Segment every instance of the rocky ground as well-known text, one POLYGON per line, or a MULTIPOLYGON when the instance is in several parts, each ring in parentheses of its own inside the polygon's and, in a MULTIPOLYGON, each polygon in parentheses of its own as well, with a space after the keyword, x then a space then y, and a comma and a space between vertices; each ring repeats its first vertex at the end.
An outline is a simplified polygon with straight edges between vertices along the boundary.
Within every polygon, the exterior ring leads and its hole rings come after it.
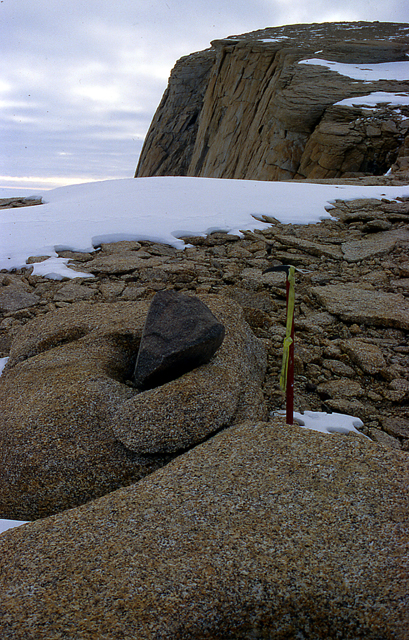
MULTIPOLYGON (((32 268, 0 273, 0 357, 7 356, 13 339, 21 327, 34 318, 81 301, 91 304, 150 299, 158 290, 166 288, 189 292, 220 294, 234 299, 244 308, 246 318, 256 335, 262 338, 268 350, 268 370, 264 385, 264 393, 270 412, 284 408, 285 400, 278 384, 286 319, 285 280, 283 273, 262 273, 268 266, 293 263, 299 270, 296 275, 295 410, 332 411, 358 416, 364 423, 363 432, 373 440, 389 447, 409 449, 409 345, 407 337, 409 326, 409 197, 395 201, 373 200, 339 201, 331 211, 333 218, 314 225, 282 224, 271 218, 265 230, 244 233, 242 238, 221 233, 187 239, 184 251, 146 241, 104 244, 91 254, 62 251, 59 256, 70 258, 72 267, 95 277, 56 281, 31 274, 32 268)), ((33 256, 28 262, 33 263, 45 258, 33 256)), ((22 206, 9 201, 2 206, 22 206)))

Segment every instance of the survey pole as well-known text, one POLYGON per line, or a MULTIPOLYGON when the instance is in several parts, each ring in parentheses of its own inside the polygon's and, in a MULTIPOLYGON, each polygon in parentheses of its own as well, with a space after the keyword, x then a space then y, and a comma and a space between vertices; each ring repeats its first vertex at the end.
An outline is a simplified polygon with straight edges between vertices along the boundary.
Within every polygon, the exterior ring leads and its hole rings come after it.
POLYGON ((291 325, 290 334, 291 341, 289 347, 287 372, 286 385, 286 424, 293 425, 294 395, 294 317, 294 306, 291 307, 290 303, 291 291, 291 285, 289 277, 289 270, 286 275, 286 298, 287 320, 290 312, 290 321, 291 325))
POLYGON ((290 265, 278 265, 267 269, 262 273, 282 271, 286 272, 286 334, 283 346, 283 356, 282 369, 280 379, 280 385, 282 389, 286 394, 286 423, 290 425, 294 423, 293 417, 294 405, 294 317, 295 295, 295 267, 290 265))

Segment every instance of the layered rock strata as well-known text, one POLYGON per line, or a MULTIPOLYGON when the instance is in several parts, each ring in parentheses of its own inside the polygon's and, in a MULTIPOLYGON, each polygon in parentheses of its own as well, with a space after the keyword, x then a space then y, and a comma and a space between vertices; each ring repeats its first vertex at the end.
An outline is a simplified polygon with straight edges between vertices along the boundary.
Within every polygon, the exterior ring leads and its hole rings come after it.
POLYGON ((154 117, 143 147, 135 176, 181 175, 262 180, 279 180, 366 175, 381 175, 391 168, 402 171, 408 167, 409 106, 390 105, 381 95, 403 93, 402 105, 409 90, 409 80, 351 78, 356 67, 406 61, 409 50, 409 24, 359 22, 294 25, 267 29, 214 41, 210 49, 184 57, 176 63, 169 80, 169 84, 154 117), (380 94, 378 105, 368 108, 363 97, 375 92, 380 94), (325 61, 344 63, 344 70, 339 72, 325 65, 325 61), (303 64, 307 59, 322 60, 323 64, 303 64), (352 104, 337 104, 348 98, 357 98, 352 104))

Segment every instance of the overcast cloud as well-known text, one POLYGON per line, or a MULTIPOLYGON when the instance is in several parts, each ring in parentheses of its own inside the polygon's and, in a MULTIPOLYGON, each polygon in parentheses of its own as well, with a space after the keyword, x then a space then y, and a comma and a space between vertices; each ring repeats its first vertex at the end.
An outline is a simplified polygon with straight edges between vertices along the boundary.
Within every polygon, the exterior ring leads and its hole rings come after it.
POLYGON ((295 23, 366 20, 371 21, 409 22, 409 5, 406 0, 320 0, 310 3, 299 0, 231 0, 224 2, 217 0, 119 0, 108 2, 92 0, 71 0, 67 3, 56 0, 0 0, 0 47, 2 63, 0 74, 0 124, 1 136, 0 187, 50 188, 75 182, 132 177, 146 132, 166 85, 170 71, 177 59, 192 52, 207 48, 211 40, 263 28, 295 23))

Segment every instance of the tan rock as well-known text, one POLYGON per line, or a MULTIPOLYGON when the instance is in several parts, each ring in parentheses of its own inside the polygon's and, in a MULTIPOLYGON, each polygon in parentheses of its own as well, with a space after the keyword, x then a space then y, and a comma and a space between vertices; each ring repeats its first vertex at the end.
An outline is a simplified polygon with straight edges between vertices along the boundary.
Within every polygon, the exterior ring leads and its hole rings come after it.
POLYGON ((30 288, 22 285, 12 283, 7 286, 0 286, 0 312, 10 312, 31 307, 39 303, 39 298, 34 294, 36 293, 31 292, 30 288))
POLYGON ((321 25, 293 25, 265 29, 231 38, 213 41, 210 49, 184 57, 176 63, 164 95, 155 115, 145 141, 135 176, 176 175, 265 180, 336 178, 345 175, 383 175, 396 161, 396 170, 403 170, 407 153, 402 134, 402 115, 393 107, 383 104, 369 110, 358 101, 356 106, 337 105, 344 98, 367 95, 373 91, 400 92, 409 90, 409 84, 391 80, 367 81, 354 79, 321 65, 299 64, 302 60, 320 57, 325 60, 357 64, 385 63, 405 59, 407 46, 402 39, 401 24, 361 23, 328 23, 321 25))
POLYGON ((322 362, 323 367, 329 369, 333 374, 341 376, 345 376, 349 378, 355 376, 355 370, 350 367, 343 362, 338 360, 324 359, 322 362))
MULTIPOLYGON (((119 241, 117 242, 105 243, 101 243, 101 248, 104 254, 110 255, 119 253, 123 253, 129 251, 139 251, 142 246, 139 242, 133 241, 119 241)), ((145 257, 140 255, 138 253, 139 257, 145 257)))
POLYGON ((335 245, 320 243, 320 244, 292 236, 285 236, 278 234, 275 237, 276 240, 285 246, 289 246, 304 251, 309 254, 320 257, 323 256, 333 259, 342 259, 342 253, 339 247, 335 245))
POLYGON ((88 271, 92 273, 115 274, 128 273, 142 268, 157 267, 161 265, 165 258, 152 257, 148 258, 138 256, 138 252, 134 251, 129 251, 122 253, 100 254, 91 262, 81 267, 83 271, 88 271))
POLYGON ((396 438, 401 438, 407 440, 409 439, 409 420, 404 418, 389 418, 391 417, 382 419, 383 428, 384 426, 385 431, 396 438))
POLYGON ((348 378, 342 378, 338 380, 333 380, 320 384, 317 389, 318 393, 323 397, 335 398, 340 397, 359 397, 363 395, 364 391, 359 383, 348 378))
POLYGON ((378 429, 370 429, 370 436, 373 441, 383 446, 388 448, 400 450, 401 446, 399 440, 385 432, 378 429))
POLYGON ((203 299, 226 326, 227 335, 220 351, 211 362, 157 389, 140 394, 127 383, 132 377, 149 301, 96 304, 79 303, 37 319, 23 327, 13 341, 6 369, 0 379, 0 442, 2 479, 0 486, 0 516, 13 519, 34 519, 75 506, 135 481, 169 461, 169 454, 191 446, 217 430, 237 420, 266 418, 267 413, 261 388, 266 368, 266 350, 244 321, 243 312, 235 302, 210 296, 203 299))
POLYGON ((148 307, 147 301, 138 303, 94 304, 79 303, 37 319, 23 327, 13 341, 7 366, 0 378, 0 445, 1 455, 0 518, 31 520, 75 506, 135 481, 168 461, 167 456, 147 457, 131 455, 115 438, 108 423, 119 404, 136 393, 124 383, 131 377, 141 334, 148 307))
POLYGON ((78 284, 74 282, 71 282, 67 284, 62 286, 54 296, 54 301, 75 302, 73 301, 86 300, 92 298, 97 292, 96 290, 85 285, 78 284))
POLYGON ((386 369, 386 361, 380 348, 373 344, 357 339, 352 339, 340 342, 340 347, 350 358, 357 365, 367 374, 374 375, 386 369))
POLYGON ((392 251, 398 242, 403 241, 409 241, 409 229, 400 229, 371 234, 359 241, 346 242, 342 244, 342 252, 346 261, 353 262, 364 260, 375 256, 386 255, 392 251))
POLYGON ((41 256, 29 256, 26 261, 26 264, 34 264, 43 262, 50 258, 52 256, 47 255, 43 255, 41 256))
POLYGON ((102 295, 107 301, 111 301, 121 294, 124 290, 125 286, 125 282, 108 282, 106 283, 102 283, 99 288, 102 295))
POLYGON ((0 637, 57 640, 63 633, 66 638, 149 638, 160 640, 290 637, 338 638, 360 640, 372 638, 405 639, 409 621, 407 604, 409 540, 405 532, 408 509, 408 458, 404 453, 378 445, 365 438, 338 434, 326 435, 297 427, 288 427, 277 421, 273 423, 246 423, 224 431, 143 480, 73 510, 8 531, 0 536, 0 637))
POLYGON ((329 285, 321 287, 312 287, 311 292, 330 313, 338 316, 345 321, 375 325, 398 327, 409 330, 409 304, 403 296, 354 286, 341 284, 339 285, 329 285))

